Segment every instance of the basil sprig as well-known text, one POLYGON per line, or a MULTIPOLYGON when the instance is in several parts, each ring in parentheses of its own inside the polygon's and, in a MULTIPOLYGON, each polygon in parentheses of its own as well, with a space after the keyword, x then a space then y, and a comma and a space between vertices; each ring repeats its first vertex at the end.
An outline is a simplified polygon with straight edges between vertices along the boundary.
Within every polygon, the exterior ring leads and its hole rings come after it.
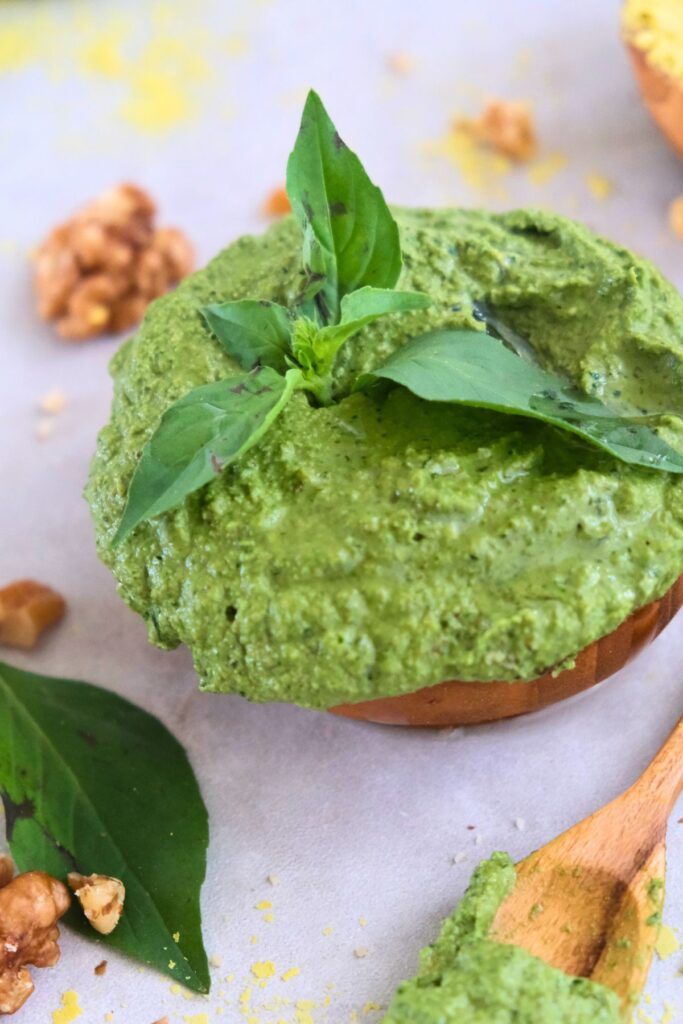
MULTIPOLYGON (((378 379, 384 379, 403 386, 422 399, 473 406, 536 419, 575 434, 615 456, 620 461, 674 473, 683 473, 683 456, 665 442, 645 421, 652 417, 620 417, 596 398, 584 394, 559 377, 515 354, 499 340, 482 331, 445 329, 431 332, 410 340, 393 354, 379 367, 362 376, 356 384, 358 390, 378 379)), ((508 332, 500 323, 501 335, 508 332)))
POLYGON ((287 167, 287 188, 294 215, 302 226, 304 284, 300 298, 292 309, 255 298, 208 305, 201 312, 213 336, 246 373, 194 389, 169 408, 142 453, 130 484, 125 509, 113 542, 123 541, 138 524, 175 506, 256 444, 263 436, 297 390, 307 391, 319 405, 333 401, 333 373, 336 356, 344 343, 364 326, 385 315, 426 308, 432 303, 424 293, 393 291, 402 266, 398 228, 378 187, 371 182, 357 156, 343 143, 317 94, 310 92, 304 108, 300 129, 287 167))
MULTIPOLYGON (((293 308, 254 298, 204 306, 201 312, 213 337, 246 373, 194 389, 169 408, 143 450, 130 484, 125 510, 113 541, 118 544, 141 522, 171 509, 258 443, 297 391, 306 391, 314 402, 325 406, 333 401, 333 372, 338 351, 353 334, 381 316, 428 308, 432 302, 424 293, 394 291, 402 265, 398 228, 379 189, 371 182, 357 156, 343 143, 318 96, 310 91, 287 169, 287 190, 294 215, 302 228, 304 285, 293 308)), ((532 346, 478 302, 472 310, 490 332, 442 329, 411 340, 355 383, 356 391, 383 379, 403 386, 425 400, 457 403, 537 419, 582 438, 622 461, 661 471, 683 474, 683 458, 651 428, 652 417, 623 417, 537 365, 532 346)))

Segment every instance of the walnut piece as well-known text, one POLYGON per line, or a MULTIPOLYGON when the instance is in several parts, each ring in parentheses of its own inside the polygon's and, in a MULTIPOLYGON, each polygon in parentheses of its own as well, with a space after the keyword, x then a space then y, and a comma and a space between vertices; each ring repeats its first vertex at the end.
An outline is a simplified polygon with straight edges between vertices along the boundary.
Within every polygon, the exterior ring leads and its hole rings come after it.
POLYGON ((26 579, 15 581, 0 589, 0 644, 27 649, 34 647, 41 633, 62 618, 66 609, 66 603, 60 595, 49 587, 35 581, 26 579))
POLYGON ((514 161, 523 162, 530 160, 535 156, 537 148, 535 127, 529 105, 520 101, 510 101, 490 99, 479 118, 475 119, 464 118, 457 120, 456 127, 465 131, 477 141, 482 143, 514 161))
POLYGON ((110 934, 118 924, 122 913, 125 897, 125 887, 119 879, 97 874, 86 876, 73 872, 68 874, 67 879, 69 886, 74 892, 80 903, 86 917, 96 931, 105 935, 110 934))
POLYGON ((104 976, 107 970, 108 962, 105 958, 97 964, 94 969, 94 974, 97 976, 104 976))
POLYGON ((272 190, 268 195, 263 205, 263 212, 266 216, 274 218, 281 217, 291 212, 291 205, 285 188, 281 186, 272 190))
POLYGON ((70 902, 68 890, 62 883, 42 872, 36 871, 19 875, 0 888, 0 1014, 11 1014, 20 1008, 35 989, 27 965, 42 967, 53 966, 58 961, 60 953, 58 945, 59 930, 56 923, 68 909, 70 902))
POLYGON ((4 887, 14 878, 14 865, 11 857, 7 854, 0 854, 0 888, 4 887))
POLYGON ((155 228, 156 207, 150 196, 135 185, 124 183, 98 197, 70 219, 53 230, 37 249, 34 267, 34 280, 40 314, 44 319, 56 321, 57 332, 66 339, 80 341, 105 333, 123 331, 139 323, 149 302, 168 291, 194 268, 194 251, 184 234, 175 228, 155 228))

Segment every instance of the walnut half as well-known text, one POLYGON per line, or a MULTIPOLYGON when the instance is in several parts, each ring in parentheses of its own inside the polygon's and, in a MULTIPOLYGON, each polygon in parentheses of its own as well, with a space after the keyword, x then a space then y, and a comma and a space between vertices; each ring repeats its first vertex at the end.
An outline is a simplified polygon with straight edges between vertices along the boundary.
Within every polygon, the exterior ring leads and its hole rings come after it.
POLYGON ((155 204, 147 193, 133 184, 123 183, 101 195, 68 220, 54 228, 35 252, 34 281, 40 315, 45 319, 54 320, 59 334, 66 339, 80 341, 108 332, 124 331, 140 322, 148 304, 175 285, 193 269, 194 257, 192 247, 184 234, 175 228, 155 228, 155 204))
POLYGON ((42 872, 35 871, 19 875, 0 888, 0 1014, 12 1014, 21 1007, 35 989, 27 966, 45 967, 52 966, 58 961, 60 953, 58 945, 59 930, 56 923, 68 909, 71 900, 68 891, 62 883, 42 872))
POLYGON ((104 935, 110 934, 119 922, 123 909, 125 897, 125 887, 119 879, 108 876, 93 874, 87 877, 72 871, 67 878, 69 886, 75 893, 86 917, 95 930, 104 935))

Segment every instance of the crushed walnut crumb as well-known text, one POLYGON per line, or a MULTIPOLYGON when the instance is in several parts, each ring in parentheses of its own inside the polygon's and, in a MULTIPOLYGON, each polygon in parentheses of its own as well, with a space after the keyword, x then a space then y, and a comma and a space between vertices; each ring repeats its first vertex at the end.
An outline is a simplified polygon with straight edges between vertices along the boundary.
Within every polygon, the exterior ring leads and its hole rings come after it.
POLYGON ((86 917, 95 930, 104 935, 110 934, 116 927, 123 911, 125 896, 125 887, 119 879, 108 876, 95 874, 84 876, 76 872, 70 872, 67 877, 68 884, 78 899, 86 917))
POLYGON ((0 644, 26 649, 33 648, 44 630, 59 621, 66 611, 66 602, 57 592, 45 585, 29 579, 15 581, 0 589, 0 644))
POLYGON ((272 190, 267 196, 262 208, 265 215, 272 218, 281 217, 291 212, 291 205, 285 188, 281 186, 272 190))
POLYGON ((111 189, 90 203, 70 219, 54 228, 36 251, 34 259, 34 280, 39 312, 44 319, 55 321, 58 333, 65 339, 79 341, 105 333, 122 331, 134 326, 140 321, 148 305, 192 271, 194 263, 193 250, 185 235, 176 228, 155 228, 156 207, 150 196, 135 185, 125 183, 111 189))
POLYGON ((491 99, 487 103, 481 115, 477 118, 459 118, 455 125, 457 129, 464 131, 476 141, 490 148, 516 162, 525 162, 531 160, 537 152, 537 145, 535 125, 529 105, 525 102, 491 99))
POLYGON ((95 966, 94 970, 94 974, 98 976, 104 976, 106 972, 108 964, 108 962, 106 959, 101 961, 95 966))

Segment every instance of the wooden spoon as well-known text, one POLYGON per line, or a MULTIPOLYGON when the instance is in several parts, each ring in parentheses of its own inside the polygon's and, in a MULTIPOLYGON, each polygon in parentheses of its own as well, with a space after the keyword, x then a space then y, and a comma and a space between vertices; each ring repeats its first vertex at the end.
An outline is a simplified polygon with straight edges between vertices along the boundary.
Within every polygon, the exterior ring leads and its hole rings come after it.
POLYGON ((496 915, 491 936, 501 942, 515 944, 569 974, 590 978, 617 991, 625 1015, 638 999, 644 985, 658 932, 666 861, 665 842, 667 820, 683 785, 683 717, 658 754, 637 782, 616 799, 517 864, 517 884, 496 915))

